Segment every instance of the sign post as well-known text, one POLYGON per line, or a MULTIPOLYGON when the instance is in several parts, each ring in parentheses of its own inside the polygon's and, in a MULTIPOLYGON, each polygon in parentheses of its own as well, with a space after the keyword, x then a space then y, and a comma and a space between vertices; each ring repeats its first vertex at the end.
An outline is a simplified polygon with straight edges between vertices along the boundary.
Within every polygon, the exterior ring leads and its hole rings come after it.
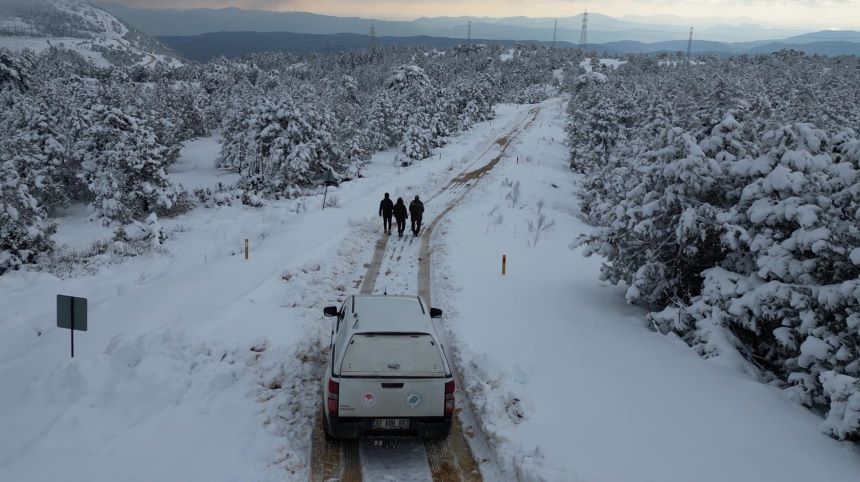
POLYGON ((65 295, 57 295, 57 327, 70 330, 71 352, 71 357, 74 358, 74 331, 87 331, 87 299, 65 295))
POLYGON ((331 168, 328 168, 326 175, 323 177, 322 181, 325 185, 324 198, 322 207, 323 211, 325 208, 328 186, 336 186, 339 184, 336 176, 331 168))

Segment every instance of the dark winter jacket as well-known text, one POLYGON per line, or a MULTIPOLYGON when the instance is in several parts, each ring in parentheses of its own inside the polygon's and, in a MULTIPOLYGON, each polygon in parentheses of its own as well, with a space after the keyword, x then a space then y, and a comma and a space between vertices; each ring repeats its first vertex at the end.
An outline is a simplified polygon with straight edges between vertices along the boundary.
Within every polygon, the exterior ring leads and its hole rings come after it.
POLYGON ((401 202, 399 202, 394 205, 393 212, 395 218, 399 220, 404 220, 408 218, 407 212, 407 208, 405 204, 401 202))
POLYGON ((390 198, 384 198, 380 203, 379 212, 380 216, 388 218, 392 216, 394 205, 390 198))
POLYGON ((413 218, 417 218, 419 219, 423 217, 424 207, 423 203, 419 200, 414 200, 410 203, 409 210, 410 213, 413 218))

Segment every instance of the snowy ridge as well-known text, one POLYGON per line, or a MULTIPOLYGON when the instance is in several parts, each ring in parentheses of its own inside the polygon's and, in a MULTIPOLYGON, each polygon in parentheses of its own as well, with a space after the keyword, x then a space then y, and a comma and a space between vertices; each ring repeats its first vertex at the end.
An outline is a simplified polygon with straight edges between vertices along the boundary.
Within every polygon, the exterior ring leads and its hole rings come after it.
POLYGON ((34 4, 20 10, 15 10, 15 4, 0 12, 0 47, 18 52, 28 50, 39 53, 53 46, 77 52, 96 67, 106 67, 114 64, 150 66, 160 62, 174 67, 182 64, 156 41, 130 28, 117 18, 105 11, 79 0, 36 0, 34 4), (2 17, 5 10, 7 16, 2 17))

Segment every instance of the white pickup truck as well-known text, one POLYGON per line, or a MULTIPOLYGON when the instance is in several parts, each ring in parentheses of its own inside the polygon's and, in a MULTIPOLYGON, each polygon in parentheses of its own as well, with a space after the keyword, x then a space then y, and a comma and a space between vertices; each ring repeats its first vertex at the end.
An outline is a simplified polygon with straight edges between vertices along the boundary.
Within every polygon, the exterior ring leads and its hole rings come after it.
POLYGON ((348 298, 341 307, 329 306, 324 309, 324 315, 335 318, 332 325, 331 352, 323 380, 323 402, 326 434, 335 438, 355 438, 367 434, 414 434, 425 438, 438 439, 448 437, 455 405, 454 398, 455 385, 449 363, 431 320, 442 315, 441 309, 429 308, 418 296, 355 295, 348 298))

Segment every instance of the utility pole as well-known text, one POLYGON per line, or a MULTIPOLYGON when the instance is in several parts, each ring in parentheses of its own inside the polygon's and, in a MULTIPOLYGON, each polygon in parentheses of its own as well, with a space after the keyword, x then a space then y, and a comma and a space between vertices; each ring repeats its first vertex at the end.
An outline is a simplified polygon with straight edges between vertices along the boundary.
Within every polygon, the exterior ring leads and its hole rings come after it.
POLYGON ((693 36, 693 28, 691 25, 690 29, 688 43, 686 55, 689 63, 691 60, 691 51, 693 36))
POLYGON ((470 21, 468 22, 467 33, 467 43, 470 44, 471 44, 471 38, 472 26, 472 22, 470 21))
POLYGON ((370 46, 371 60, 374 57, 376 48, 376 32, 375 25, 373 21, 371 21, 370 32, 370 46))
POLYGON ((557 17, 554 22, 553 38, 552 43, 552 47, 554 50, 556 46, 557 32, 557 24, 558 22, 557 17))
POLYGON ((588 44, 587 35, 588 13, 585 9, 582 20, 581 34, 580 39, 580 49, 585 50, 588 44))

